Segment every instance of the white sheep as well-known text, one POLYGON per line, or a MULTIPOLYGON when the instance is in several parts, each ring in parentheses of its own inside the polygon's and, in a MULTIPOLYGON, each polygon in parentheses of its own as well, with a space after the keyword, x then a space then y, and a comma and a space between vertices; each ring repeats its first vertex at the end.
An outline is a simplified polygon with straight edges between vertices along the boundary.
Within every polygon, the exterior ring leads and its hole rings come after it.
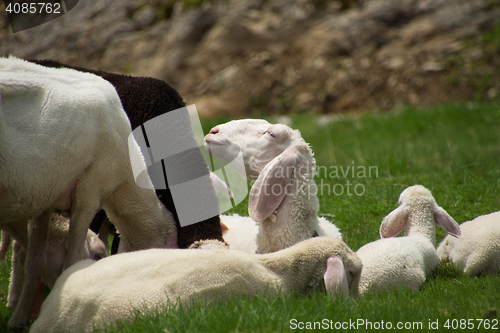
MULTIPOLYGON (((45 264, 49 218, 54 211, 70 213, 71 222, 68 239, 68 250, 64 265, 65 269, 76 262, 80 256, 90 222, 99 208, 103 207, 120 232, 126 251, 176 245, 176 233, 172 216, 158 200, 154 191, 141 188, 135 184, 129 154, 142 156, 138 144, 133 140, 128 140, 132 129, 116 92, 110 83, 97 76, 68 69, 47 68, 12 57, 0 59, 0 226, 10 234, 27 252, 24 288, 17 307, 8 324, 10 328, 27 326, 34 293, 45 264)), ((144 163, 143 159, 135 158, 136 163, 144 163)))
POLYGON ((449 260, 455 264, 461 271, 470 276, 477 276, 481 274, 498 275, 500 271, 500 212, 495 212, 489 214, 480 216, 472 220, 460 224, 460 228, 462 232, 462 237, 458 238, 453 238, 446 236, 437 249, 437 253, 440 260, 444 261, 449 260))
POLYGON ((435 270, 439 262, 435 248, 435 228, 436 224, 450 234, 456 237, 460 236, 460 227, 444 209, 437 205, 430 191, 420 185, 415 185, 404 190, 399 197, 399 206, 384 218, 380 227, 380 234, 382 239, 367 244, 358 249, 357 254, 363 262, 363 269, 360 282, 360 293, 387 288, 405 287, 417 290, 424 284, 427 275, 435 270), (404 229, 404 237, 392 237, 403 231, 404 229))
POLYGON ((154 249, 111 256, 97 262, 81 261, 63 273, 42 306, 39 318, 32 325, 30 333, 47 332, 93 332, 93 328, 112 323, 118 320, 129 320, 139 310, 158 308, 170 302, 188 305, 192 301, 228 300, 235 295, 253 296, 292 292, 305 293, 324 290, 333 294, 349 295, 355 298, 358 294, 358 285, 361 268, 361 260, 342 241, 323 237, 318 237, 304 241, 284 250, 268 254, 252 254, 224 249, 154 249))
MULTIPOLYGON (((52 289, 58 276, 61 274, 66 254, 67 242, 67 238, 69 230, 69 220, 57 214, 53 214, 49 225, 48 242, 46 263, 41 279, 45 286, 52 289)), ((18 242, 14 241, 12 259, 12 266, 7 306, 9 310, 15 309, 21 293, 24 280, 24 268, 26 255, 26 251, 22 248, 18 242)), ((107 256, 106 249, 104 244, 94 232, 88 230, 84 248, 80 252, 82 256, 80 260, 86 259, 99 260, 107 256)), ((11 237, 6 233, 2 231, 2 245, 8 247, 11 237)), ((4 260, 5 256, 0 258, 4 260)))
MULTIPOLYGON (((215 127, 205 136, 205 146, 208 152, 227 161, 232 161, 241 149, 245 167, 247 179, 255 180, 250 192, 249 201, 249 216, 260 225, 256 238, 257 253, 267 253, 283 249, 303 240, 314 236, 320 233, 318 213, 319 207, 319 201, 317 197, 317 188, 313 178, 315 173, 315 160, 311 149, 301 136, 300 132, 282 124, 271 124, 264 120, 244 119, 221 124, 215 127)), ((342 235, 333 224, 329 229, 335 228, 333 235, 340 240, 342 235)), ((228 220, 227 216, 220 216, 223 223, 228 220)), ((249 218, 241 217, 243 229, 244 220, 249 218)), ((225 240, 229 243, 228 236, 226 232, 225 240)))

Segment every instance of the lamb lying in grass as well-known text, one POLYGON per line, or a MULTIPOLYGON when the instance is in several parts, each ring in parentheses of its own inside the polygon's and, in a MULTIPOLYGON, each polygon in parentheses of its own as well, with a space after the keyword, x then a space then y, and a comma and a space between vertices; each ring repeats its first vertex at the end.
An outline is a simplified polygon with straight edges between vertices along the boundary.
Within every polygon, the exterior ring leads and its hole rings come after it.
POLYGON ((380 227, 380 234, 382 239, 367 244, 358 249, 357 254, 363 262, 363 269, 360 281, 360 293, 387 288, 405 287, 417 290, 424 284, 427 275, 435 270, 439 262, 435 247, 435 223, 454 237, 460 236, 460 228, 450 215, 442 208, 437 205, 430 191, 420 185, 415 185, 404 190, 399 197, 399 206, 384 218, 380 227), (403 231, 404 229, 404 237, 392 237, 403 231))
POLYGON ((470 221, 465 222, 460 225, 463 237, 457 238, 446 236, 437 249, 437 253, 440 260, 449 260, 453 263, 466 274, 470 276, 477 276, 481 274, 498 275, 500 271, 500 211, 485 215, 480 216, 470 221))
POLYGON ((241 149, 245 166, 247 180, 255 180, 251 189, 249 199, 249 214, 251 218, 221 216, 222 223, 228 225, 228 230, 223 236, 230 247, 253 251, 254 246, 258 253, 267 253, 283 249, 303 240, 319 235, 323 235, 341 239, 341 235, 337 227, 326 220, 318 219, 319 201, 317 195, 317 188, 313 178, 315 173, 315 160, 311 149, 301 136, 300 132, 281 124, 271 124, 264 120, 244 119, 215 126, 205 138, 205 145, 210 154, 231 162, 241 149), (258 221, 258 233, 245 234, 251 229, 255 230, 254 221, 258 221), (241 240, 247 237, 255 239, 256 245, 241 240), (239 218, 241 222, 241 227, 235 222, 239 218), (247 243, 240 247, 238 243, 247 243))
POLYGON ((154 249, 134 252, 111 256, 97 262, 88 260, 77 263, 64 272, 57 281, 53 289, 43 304, 38 318, 31 327, 30 333, 49 332, 93 332, 93 328, 132 318, 136 310, 141 310, 158 308, 170 301, 187 305, 192 301, 209 301, 217 299, 226 300, 236 295, 246 296, 287 294, 291 292, 306 293, 325 290, 329 293, 357 297, 361 262, 354 252, 342 241, 323 237, 318 237, 304 241, 284 250, 268 254, 252 254, 224 249, 154 249))

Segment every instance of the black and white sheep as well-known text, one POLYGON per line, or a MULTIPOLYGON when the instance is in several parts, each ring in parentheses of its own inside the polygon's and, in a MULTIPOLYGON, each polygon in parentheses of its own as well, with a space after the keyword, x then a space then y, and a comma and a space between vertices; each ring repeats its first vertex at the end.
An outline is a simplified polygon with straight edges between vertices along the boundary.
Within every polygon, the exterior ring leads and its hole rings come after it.
POLYGON ((9 327, 25 327, 28 323, 30 310, 36 286, 43 272, 46 258, 48 227, 51 214, 56 211, 69 213, 71 221, 68 239, 68 250, 63 267, 68 267, 79 259, 90 222, 100 207, 104 208, 121 233, 122 240, 130 251, 156 247, 176 246, 176 230, 173 217, 158 200, 154 191, 141 188, 135 184, 129 154, 136 156, 139 164, 142 157, 139 147, 135 141, 129 142, 130 123, 114 87, 110 83, 95 75, 68 69, 49 68, 12 57, 0 59, 0 227, 11 235, 27 252, 25 278, 22 294, 16 310, 9 322, 9 327))
MULTIPOLYGON (((138 77, 109 73, 102 70, 94 70, 81 67, 71 66, 52 60, 30 60, 30 61, 47 67, 62 68, 71 68, 83 72, 93 73, 110 82, 116 89, 126 113, 130 120, 133 129, 158 116, 170 111, 185 107, 183 99, 174 88, 164 81, 148 77, 138 77)), ((216 239, 223 242, 219 216, 213 216, 197 223, 181 227, 170 189, 166 183, 168 189, 160 189, 156 190, 159 199, 174 216, 177 229, 177 243, 180 248, 187 248, 196 241, 208 239, 216 239)), ((204 169, 200 172, 208 174, 208 169, 205 163, 192 162, 202 160, 200 152, 194 150, 189 153, 193 155, 187 158, 183 165, 184 168, 193 168, 204 169)), ((219 206, 214 192, 208 191, 205 196, 210 205, 219 206)), ((189 123, 189 117, 186 111, 184 120, 189 123)), ((191 134, 191 139, 188 135, 183 140, 194 139, 191 134)), ((102 218, 93 223, 100 225, 102 218)), ((201 189, 205 192, 210 186, 201 189)))

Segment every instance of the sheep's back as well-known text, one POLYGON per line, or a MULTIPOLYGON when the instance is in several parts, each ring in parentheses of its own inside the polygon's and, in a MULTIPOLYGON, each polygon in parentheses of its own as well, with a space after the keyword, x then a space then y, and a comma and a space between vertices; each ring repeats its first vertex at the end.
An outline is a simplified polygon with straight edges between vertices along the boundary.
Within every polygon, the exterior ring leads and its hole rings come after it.
POLYGON ((134 309, 141 310, 160 307, 169 301, 187 303, 194 300, 203 300, 226 299, 236 294, 243 294, 250 297, 257 294, 261 294, 279 283, 277 278, 249 255, 237 251, 192 249, 194 250, 175 250, 153 249, 122 254, 106 258, 89 265, 88 261, 74 265, 60 277, 42 307, 39 319, 33 324, 32 333, 45 331, 58 332, 60 328, 77 332, 91 331, 93 324, 100 325, 107 322, 111 323, 120 319, 125 320, 133 314, 134 309))
POLYGON ((360 293, 372 290, 381 290, 385 288, 392 288, 400 286, 416 290, 420 288, 425 281, 425 276, 433 271, 437 266, 439 262, 434 248, 430 242, 424 237, 397 237, 382 239, 367 244, 360 248, 356 253, 362 261, 363 265, 360 282, 360 293))

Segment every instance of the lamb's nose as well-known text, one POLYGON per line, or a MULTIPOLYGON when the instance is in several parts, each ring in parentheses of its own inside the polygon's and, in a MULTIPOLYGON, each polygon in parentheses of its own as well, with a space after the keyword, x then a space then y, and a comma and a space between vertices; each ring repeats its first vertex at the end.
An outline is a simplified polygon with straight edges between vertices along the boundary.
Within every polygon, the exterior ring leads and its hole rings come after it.
POLYGON ((216 127, 212 128, 209 133, 210 134, 215 134, 219 133, 219 129, 216 125, 216 127))

